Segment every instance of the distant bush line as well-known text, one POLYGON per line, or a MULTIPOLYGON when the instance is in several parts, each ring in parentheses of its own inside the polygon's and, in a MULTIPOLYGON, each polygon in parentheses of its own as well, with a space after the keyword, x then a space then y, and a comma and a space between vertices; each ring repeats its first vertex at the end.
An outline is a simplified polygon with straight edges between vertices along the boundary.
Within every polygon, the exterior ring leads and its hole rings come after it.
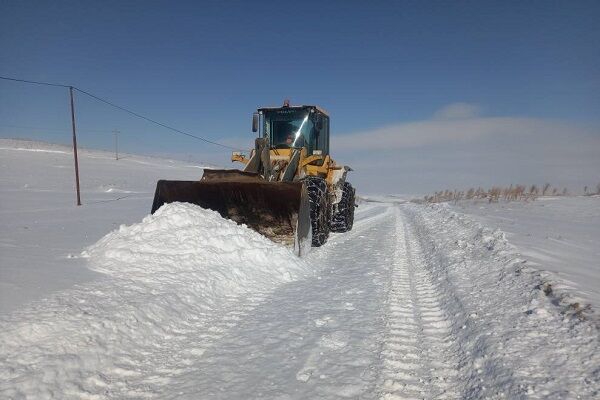
MULTIPOLYGON (((461 200, 486 200, 490 203, 497 202, 501 200, 508 201, 534 201, 540 196, 569 196, 570 194, 567 188, 560 189, 552 186, 549 182, 541 186, 533 185, 529 186, 521 185, 511 185, 507 187, 494 186, 486 190, 480 187, 476 189, 472 188, 465 191, 453 190, 436 191, 433 195, 425 195, 423 199, 426 203, 455 202, 461 200)), ((586 186, 584 188, 583 194, 587 196, 596 195, 600 195, 600 183, 596 185, 595 191, 586 186)))

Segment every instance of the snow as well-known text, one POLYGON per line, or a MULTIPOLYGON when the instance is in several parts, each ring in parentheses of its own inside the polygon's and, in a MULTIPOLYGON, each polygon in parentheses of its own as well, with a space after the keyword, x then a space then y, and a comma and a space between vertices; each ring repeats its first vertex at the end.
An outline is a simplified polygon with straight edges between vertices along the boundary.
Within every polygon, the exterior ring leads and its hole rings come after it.
MULTIPOLYGON (((140 157, 115 161, 106 152, 82 152, 84 206, 73 206, 72 175, 65 172, 72 164, 69 153, 13 150, 28 147, 22 143, 2 143, 1 226, 0 232, 2 307, 0 314, 0 398, 228 399, 239 398, 299 399, 304 398, 447 398, 595 398, 600 392, 600 336, 595 307, 577 302, 579 289, 567 285, 524 254, 526 243, 512 244, 518 236, 476 217, 470 210, 444 205, 424 206, 378 196, 360 204, 352 232, 331 235, 329 242, 300 259, 289 248, 273 243, 245 227, 223 219, 214 212, 184 203, 165 204, 154 216, 147 215, 156 178, 193 179, 199 169, 183 163, 140 157)), ((60 151, 50 145, 27 144, 33 149, 60 151)), ((588 212, 572 206, 572 217, 588 212)))
POLYGON ((560 286, 570 290, 584 302, 600 306, 600 196, 578 196, 576 197, 542 197, 532 202, 502 202, 496 203, 463 201, 455 205, 453 209, 467 214, 486 225, 504 232, 511 243, 522 256, 538 269, 553 273, 551 278, 560 286))
POLYGON ((79 151, 81 185, 83 206, 75 207, 75 183, 72 152, 64 146, 23 140, 0 139, 0 216, 2 228, 0 232, 0 313, 11 311, 32 300, 41 298, 55 291, 68 288, 77 283, 97 279, 99 275, 85 267, 85 260, 73 257, 121 224, 140 221, 149 212, 157 179, 198 179, 202 173, 198 166, 178 161, 124 154, 117 162, 111 153, 83 149, 79 151))
POLYGON ((459 353, 467 366, 461 369, 468 372, 463 392, 474 398, 486 397, 571 398, 592 398, 598 395, 600 380, 598 368, 600 364, 598 322, 591 310, 583 310, 579 303, 574 303, 568 292, 556 292, 545 274, 520 256, 506 239, 504 233, 481 224, 462 214, 454 212, 446 205, 429 207, 410 206, 406 214, 414 227, 425 255, 425 264, 431 266, 432 277, 447 314, 451 316, 456 343, 460 343, 459 353))
POLYGON ((370 194, 368 195, 360 195, 359 200, 362 202, 369 202, 392 203, 404 203, 408 202, 416 196, 409 194, 394 194, 392 195, 370 194))
POLYGON ((152 215, 145 217, 141 223, 128 226, 123 225, 117 230, 110 233, 82 253, 83 257, 90 258, 89 266, 92 270, 121 279, 130 279, 160 288, 175 283, 182 287, 177 289, 185 293, 189 290, 197 296, 193 299, 198 304, 200 296, 211 300, 238 293, 243 290, 249 290, 248 285, 260 283, 259 288, 296 279, 308 271, 300 259, 296 259, 290 249, 274 245, 270 240, 244 226, 240 226, 231 220, 224 220, 217 212, 186 203, 173 203, 164 205, 152 215))
POLYGON ((50 398, 59 393, 80 398, 89 393, 107 393, 117 398, 138 398, 141 393, 139 387, 168 383, 170 375, 176 374, 187 357, 203 354, 206 338, 221 332, 212 321, 219 315, 212 310, 235 307, 234 297, 271 288, 305 275, 309 268, 287 248, 275 244, 250 229, 222 219, 218 213, 189 204, 176 203, 165 206, 139 223, 120 227, 83 251, 82 256, 89 260, 89 267, 106 275, 104 279, 82 284, 18 311, 3 321, 1 341, 4 361, 12 366, 0 373, 0 380, 10 384, 2 389, 7 396, 50 398), (154 368, 159 368, 163 376, 155 376, 154 368), (116 387, 110 387, 110 382, 117 382, 116 387))

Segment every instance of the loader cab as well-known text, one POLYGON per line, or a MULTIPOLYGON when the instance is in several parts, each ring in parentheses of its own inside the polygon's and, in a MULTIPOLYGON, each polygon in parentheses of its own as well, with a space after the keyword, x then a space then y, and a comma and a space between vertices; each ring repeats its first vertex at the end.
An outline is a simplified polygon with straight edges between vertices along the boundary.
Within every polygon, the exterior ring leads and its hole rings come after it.
POLYGON ((307 148, 307 155, 318 155, 319 153, 324 156, 329 154, 329 117, 323 110, 316 106, 286 106, 278 108, 262 108, 257 110, 261 121, 261 128, 260 135, 268 140, 271 149, 307 148))

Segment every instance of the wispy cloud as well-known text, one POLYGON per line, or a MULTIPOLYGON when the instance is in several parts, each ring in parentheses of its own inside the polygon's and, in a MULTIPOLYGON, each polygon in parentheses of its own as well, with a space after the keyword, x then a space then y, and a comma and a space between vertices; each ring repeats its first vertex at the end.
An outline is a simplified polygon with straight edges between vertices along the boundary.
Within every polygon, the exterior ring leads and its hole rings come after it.
POLYGON ((509 116, 499 117, 487 117, 481 114, 481 107, 472 104, 454 103, 439 110, 426 120, 394 124, 370 130, 332 136, 332 148, 337 159, 351 165, 355 170, 353 179, 366 190, 372 192, 386 192, 427 191, 450 187, 512 183, 540 183, 548 181, 554 184, 569 185, 593 184, 598 178, 600 167, 600 127, 561 120, 509 116))
POLYGON ((340 150, 388 150, 419 147, 449 143, 472 142, 492 137, 510 137, 517 143, 522 139, 536 135, 542 138, 561 136, 579 132, 588 132, 588 128, 564 121, 534 118, 514 117, 486 117, 478 115, 480 108, 476 106, 463 103, 456 103, 443 108, 428 120, 395 124, 378 128, 372 130, 332 136, 333 148, 340 150))

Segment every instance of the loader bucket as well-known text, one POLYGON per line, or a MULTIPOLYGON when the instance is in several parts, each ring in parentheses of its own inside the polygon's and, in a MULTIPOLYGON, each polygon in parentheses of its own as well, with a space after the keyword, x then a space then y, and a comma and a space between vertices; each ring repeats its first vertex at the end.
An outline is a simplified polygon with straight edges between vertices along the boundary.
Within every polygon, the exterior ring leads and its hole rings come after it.
POLYGON ((306 190, 301 182, 268 182, 256 174, 243 172, 238 170, 206 170, 201 181, 177 181, 159 180, 157 184, 151 212, 153 213, 165 203, 178 202, 186 202, 219 212, 222 217, 230 219, 240 224, 244 224, 274 241, 288 245, 293 245, 299 255, 306 251, 306 242, 310 243, 310 220, 306 190))

